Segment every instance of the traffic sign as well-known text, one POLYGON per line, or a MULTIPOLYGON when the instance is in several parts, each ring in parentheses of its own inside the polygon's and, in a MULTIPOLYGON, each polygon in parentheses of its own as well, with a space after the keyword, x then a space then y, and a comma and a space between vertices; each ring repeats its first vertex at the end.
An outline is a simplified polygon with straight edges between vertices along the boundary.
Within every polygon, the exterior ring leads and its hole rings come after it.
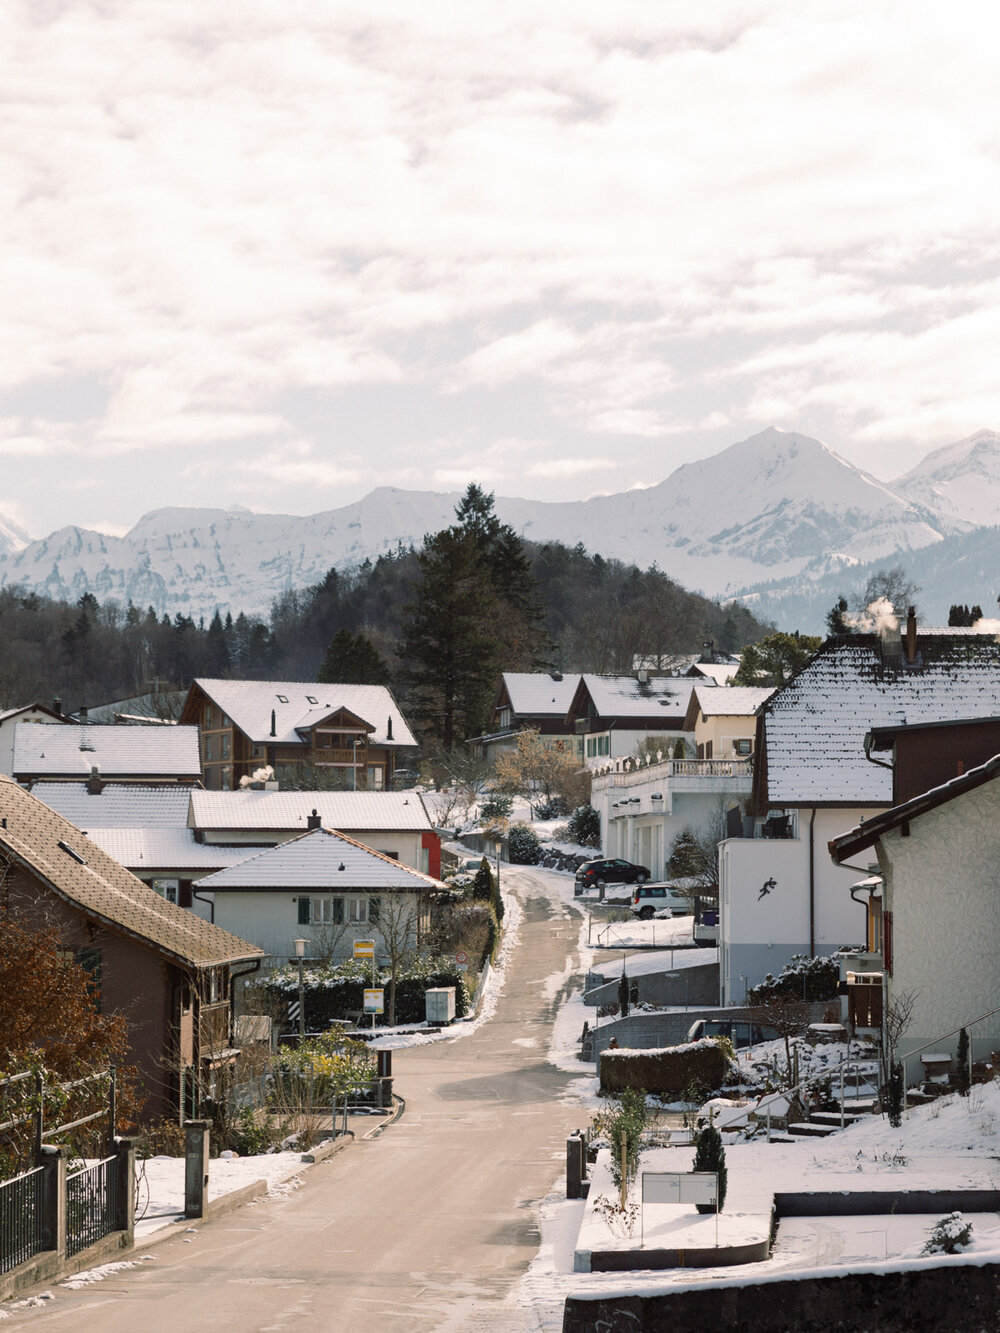
POLYGON ((455 955, 456 963, 460 964, 468 964, 468 955, 466 951, 462 950, 458 950, 455 955))

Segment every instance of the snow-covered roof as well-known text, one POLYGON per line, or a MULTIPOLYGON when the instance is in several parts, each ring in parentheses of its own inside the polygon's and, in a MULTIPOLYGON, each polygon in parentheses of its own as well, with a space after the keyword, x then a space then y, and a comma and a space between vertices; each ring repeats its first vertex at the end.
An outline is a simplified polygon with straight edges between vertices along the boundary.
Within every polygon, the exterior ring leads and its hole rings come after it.
POLYGON ((361 890, 425 892, 443 887, 439 881, 341 834, 322 828, 307 832, 280 845, 261 852, 198 882, 198 892, 241 890, 313 888, 331 892, 347 892, 361 890))
POLYGON ((559 676, 541 672, 505 672, 501 677, 513 711, 518 715, 565 717, 580 679, 579 673, 559 676))
POLYGON ((199 688, 229 716, 237 727, 255 743, 300 744, 303 739, 299 729, 313 727, 338 709, 345 709, 370 725, 369 743, 381 746, 414 747, 417 743, 390 690, 386 686, 284 681, 245 681, 197 678, 191 689, 199 688), (272 735, 272 712, 275 724, 272 735))
POLYGON ((434 825, 420 795, 414 792, 336 791, 275 792, 247 790, 229 792, 194 790, 190 794, 190 821, 193 828, 205 830, 245 829, 250 830, 306 830, 308 817, 314 809, 325 828, 363 830, 430 830, 434 825))
POLYGON ((86 831, 89 839, 117 861, 139 875, 155 871, 199 872, 206 873, 217 871, 246 858, 251 852, 247 847, 236 847, 196 842, 193 830, 186 828, 114 828, 91 828, 86 831))
POLYGON ((599 717, 648 718, 662 711, 667 716, 685 713, 694 685, 692 679, 664 676, 651 676, 644 682, 633 675, 617 676, 586 674, 581 677, 580 687, 588 693, 595 712, 599 717))
POLYGON ((13 707, 0 711, 0 724, 23 714, 34 712, 43 712, 50 721, 57 724, 69 722, 63 714, 57 712, 49 705, 36 702, 21 706, 13 707))
POLYGON ((693 675, 700 675, 713 681, 718 685, 725 685, 729 682, 739 669, 740 664, 738 660, 730 662, 717 662, 713 663, 695 662, 686 674, 693 675))
POLYGON ((864 735, 874 726, 995 716, 1000 710, 1000 646, 995 635, 936 629, 917 632, 920 665, 913 669, 900 661, 883 663, 879 636, 858 634, 829 640, 787 684, 764 705, 764 767, 757 770, 759 780, 766 781, 766 790, 754 790, 758 805, 861 804, 891 805, 892 771, 865 760, 864 735))
POLYGON ((730 687, 722 688, 695 685, 694 694, 698 709, 706 716, 753 716, 760 706, 768 700, 774 692, 774 688, 744 687, 730 687))
POLYGON ((86 832, 96 829, 187 829, 191 788, 182 786, 107 783, 99 794, 91 794, 85 782, 37 782, 32 787, 32 793, 52 809, 86 832))
POLYGON ((47 726, 28 722, 15 725, 13 752, 13 776, 24 779, 49 775, 88 777, 96 766, 103 778, 137 777, 196 780, 200 779, 199 730, 193 726, 155 727, 127 727, 75 724, 47 726))

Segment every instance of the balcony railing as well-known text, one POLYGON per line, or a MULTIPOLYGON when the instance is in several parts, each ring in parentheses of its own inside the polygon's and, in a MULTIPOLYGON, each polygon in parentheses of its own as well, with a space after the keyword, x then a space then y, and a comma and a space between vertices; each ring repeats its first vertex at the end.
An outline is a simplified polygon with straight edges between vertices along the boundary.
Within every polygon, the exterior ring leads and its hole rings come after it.
POLYGON ((637 777, 664 780, 677 777, 724 778, 735 777, 748 778, 752 776, 751 759, 734 757, 726 759, 670 759, 651 764, 631 767, 625 772, 613 774, 611 784, 614 788, 633 785, 637 777))

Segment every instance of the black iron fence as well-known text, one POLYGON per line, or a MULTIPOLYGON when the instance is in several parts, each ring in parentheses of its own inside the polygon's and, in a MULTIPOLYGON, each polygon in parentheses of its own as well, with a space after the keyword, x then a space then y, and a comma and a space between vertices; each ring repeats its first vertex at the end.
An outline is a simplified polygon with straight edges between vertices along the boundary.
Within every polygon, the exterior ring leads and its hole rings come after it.
POLYGON ((66 1176, 66 1252, 69 1258, 118 1229, 118 1175, 120 1159, 116 1154, 66 1176))
POLYGON ((38 1167, 22 1175, 0 1183, 0 1273, 4 1273, 31 1258, 44 1248, 44 1221, 43 1168, 38 1167))

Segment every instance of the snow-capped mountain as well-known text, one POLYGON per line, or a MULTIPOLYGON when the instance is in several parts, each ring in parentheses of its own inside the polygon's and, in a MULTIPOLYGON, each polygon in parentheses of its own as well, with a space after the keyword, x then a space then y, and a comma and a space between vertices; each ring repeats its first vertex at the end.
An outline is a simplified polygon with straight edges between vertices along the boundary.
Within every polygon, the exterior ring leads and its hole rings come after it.
POLYGON ((944 516, 964 519, 975 525, 991 525, 1000 523, 1000 434, 990 430, 982 430, 958 442, 933 451, 909 472, 893 483, 893 491, 914 503, 925 506, 944 516))
POLYGON ((27 532, 10 518, 0 512, 0 553, 10 553, 22 550, 32 541, 27 532))
MULTIPOLYGON (((848 463, 815 439, 770 428, 705 460, 682 466, 657 486, 588 500, 555 504, 497 497, 496 513, 530 541, 556 540, 648 567, 653 564, 690 589, 723 595, 757 583, 797 577, 809 571, 880 558, 928 546, 972 526, 951 512, 943 516, 934 505, 904 496, 848 463)), ((215 609, 263 613, 285 589, 317 583, 332 566, 346 567, 411 544, 451 523, 460 495, 382 488, 347 507, 305 517, 209 509, 163 509, 147 514, 121 539, 70 526, 0 557, 0 582, 19 584, 59 598, 75 600, 85 592, 174 613, 211 616, 215 609)))

